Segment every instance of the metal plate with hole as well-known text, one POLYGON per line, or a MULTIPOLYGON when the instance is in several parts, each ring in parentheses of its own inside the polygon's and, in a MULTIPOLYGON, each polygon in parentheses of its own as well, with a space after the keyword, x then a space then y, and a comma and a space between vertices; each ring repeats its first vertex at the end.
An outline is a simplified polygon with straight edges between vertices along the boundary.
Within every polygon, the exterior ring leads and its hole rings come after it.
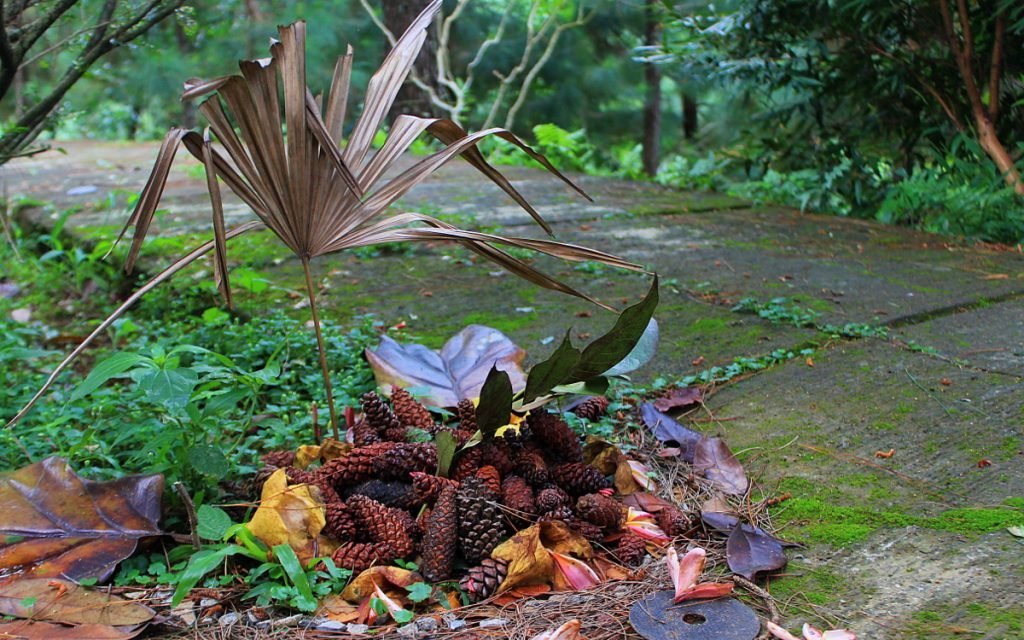
POLYGON ((673 604, 673 591, 661 591, 633 605, 630 611, 630 621, 636 632, 649 640, 753 640, 760 632, 760 622, 752 609, 733 598, 721 598, 713 600, 696 600, 673 604))

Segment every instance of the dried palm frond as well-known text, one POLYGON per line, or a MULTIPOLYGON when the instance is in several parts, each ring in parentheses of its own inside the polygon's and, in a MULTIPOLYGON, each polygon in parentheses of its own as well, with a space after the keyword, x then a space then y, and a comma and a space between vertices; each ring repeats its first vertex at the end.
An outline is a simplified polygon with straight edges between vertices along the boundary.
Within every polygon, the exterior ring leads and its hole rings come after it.
POLYGON ((209 96, 198 108, 210 124, 204 135, 175 127, 169 131, 158 153, 154 168, 131 216, 118 238, 135 228, 124 268, 133 269, 164 189, 177 148, 182 145, 205 165, 213 218, 214 240, 181 258, 136 293, 59 365, 40 391, 8 424, 16 423, 88 343, 144 293, 202 255, 213 249, 215 280, 229 305, 230 294, 225 241, 258 226, 269 228, 303 263, 332 425, 338 428, 309 262, 312 258, 356 247, 399 241, 454 241, 537 285, 599 302, 500 250, 498 244, 526 248, 570 261, 597 261, 637 271, 641 267, 603 252, 554 241, 502 236, 459 229, 433 217, 409 213, 384 215, 396 201, 452 158, 461 156, 513 198, 549 235, 552 229, 499 171, 488 163, 475 145, 484 137, 495 135, 516 145, 586 198, 586 194, 519 138, 504 129, 494 128, 470 134, 450 120, 397 116, 382 147, 372 154, 372 144, 426 37, 426 31, 442 2, 434 0, 404 33, 369 82, 362 112, 346 142, 342 138, 352 65, 352 48, 338 60, 323 110, 306 85, 304 22, 280 28, 269 59, 240 62, 241 75, 186 82, 183 100, 209 96), (447 147, 420 160, 382 185, 383 177, 423 132, 431 134, 447 147), (225 230, 218 178, 251 208, 260 221, 225 230), (213 147, 211 132, 220 145, 213 147))

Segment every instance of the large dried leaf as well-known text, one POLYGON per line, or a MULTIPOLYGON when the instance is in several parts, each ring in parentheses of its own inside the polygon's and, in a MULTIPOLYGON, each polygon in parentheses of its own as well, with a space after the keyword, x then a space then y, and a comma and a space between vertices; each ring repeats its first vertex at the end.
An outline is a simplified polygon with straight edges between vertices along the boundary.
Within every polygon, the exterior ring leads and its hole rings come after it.
POLYGON ((749 482, 743 468, 723 439, 715 437, 709 438, 704 437, 697 443, 693 461, 694 470, 701 473, 716 487, 727 494, 741 496, 746 494, 749 486, 749 482))
POLYGON ((264 482, 259 506, 247 526, 253 535, 271 548, 281 544, 287 544, 294 550, 297 557, 304 563, 313 558, 316 554, 319 535, 325 524, 323 504, 313 495, 311 486, 305 484, 289 485, 285 469, 278 469, 264 482))
POLYGON ((40 577, 59 576, 74 580, 92 578, 103 580, 110 576, 117 564, 134 553, 140 538, 158 535, 163 481, 162 475, 130 476, 107 482, 88 481, 74 473, 63 458, 51 457, 19 470, 0 474, 0 575, 16 573, 40 577))
POLYGON ((103 591, 88 589, 68 580, 48 578, 20 578, 0 585, 0 614, 16 617, 59 622, 71 624, 107 625, 117 627, 135 627, 144 624, 153 618, 155 613, 152 609, 140 604, 103 591))
POLYGON ((746 524, 740 524, 734 528, 727 541, 726 552, 727 563, 731 571, 751 581, 758 572, 777 570, 782 568, 787 564, 782 544, 774 538, 746 524))
POLYGON ((129 640, 135 637, 146 628, 141 626, 129 630, 109 625, 97 624, 65 625, 46 622, 21 620, 23 621, 0 623, 0 638, 7 640, 129 640))
POLYGON ((386 395, 396 386, 406 388, 415 387, 422 392, 421 399, 428 404, 441 407, 455 406, 462 399, 478 397, 491 367, 495 367, 508 374, 514 391, 521 390, 525 385, 525 377, 521 367, 525 352, 500 331, 479 325, 469 325, 449 340, 439 353, 417 344, 403 345, 384 335, 375 351, 367 349, 365 353, 373 371, 378 385, 386 395))
POLYGON ((702 440, 703 435, 680 424, 669 416, 656 409, 652 403, 642 403, 641 408, 641 419, 658 441, 678 447, 680 451, 679 456, 683 461, 693 463, 698 443, 702 440))
POLYGON ((556 567, 552 552, 589 561, 593 554, 593 550, 588 541, 560 521, 538 523, 520 531, 494 549, 491 556, 509 562, 506 578, 497 591, 501 592, 521 586, 556 583, 556 567))

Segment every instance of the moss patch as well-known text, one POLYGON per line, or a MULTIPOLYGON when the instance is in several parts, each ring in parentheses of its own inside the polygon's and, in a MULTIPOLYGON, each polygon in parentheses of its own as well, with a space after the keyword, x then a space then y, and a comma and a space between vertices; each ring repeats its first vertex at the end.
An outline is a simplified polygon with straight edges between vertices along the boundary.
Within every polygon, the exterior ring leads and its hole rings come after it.
POLYGON ((821 606, 835 600, 843 591, 844 579, 840 576, 825 569, 802 570, 799 565, 791 564, 788 570, 788 575, 776 578, 769 577, 768 590, 776 600, 786 605, 797 604, 802 601, 821 606))

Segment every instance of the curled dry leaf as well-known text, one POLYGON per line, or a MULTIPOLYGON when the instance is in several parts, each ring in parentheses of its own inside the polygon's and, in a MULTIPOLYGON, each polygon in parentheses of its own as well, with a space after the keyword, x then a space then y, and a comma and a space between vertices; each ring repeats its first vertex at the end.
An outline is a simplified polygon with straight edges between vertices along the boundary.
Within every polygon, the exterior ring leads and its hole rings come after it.
POLYGON ((0 568, 0 575, 62 576, 74 580, 92 578, 103 580, 109 577, 118 563, 133 553, 140 538, 158 535, 163 479, 162 475, 130 476, 107 482, 95 482, 79 477, 63 458, 51 457, 18 470, 0 474, 0 568))
POLYGON ((247 526, 251 533, 271 548, 280 544, 288 544, 295 552, 300 561, 304 563, 317 556, 317 538, 326 523, 323 505, 315 498, 309 485, 288 485, 286 470, 278 469, 264 483, 259 506, 247 526))
POLYGON ((627 517, 624 526, 628 531, 635 534, 648 541, 658 544, 666 544, 671 542, 671 538, 655 523, 653 514, 630 507, 627 510, 627 517))
POLYGON ((403 590, 413 584, 424 581, 419 574, 399 567, 378 565, 365 570, 353 579, 341 594, 343 598, 351 602, 358 602, 373 594, 375 590, 379 585, 389 590, 393 587, 403 590))
POLYGON ((675 389, 670 392, 668 396, 656 399, 654 403, 654 408, 660 412, 666 412, 674 409, 696 405, 700 403, 703 398, 703 390, 699 387, 687 387, 680 389, 675 389))
POLYGON ((543 584, 554 584, 556 568, 551 552, 587 560, 592 557, 593 551, 588 541, 561 521, 551 521, 538 523, 520 531, 494 549, 490 557, 508 561, 507 575, 497 591, 501 593, 514 588, 543 584))
POLYGON ((734 587, 734 583, 698 582, 703 571, 706 560, 706 551, 698 546, 690 550, 681 560, 673 546, 666 551, 666 562, 674 587, 674 602, 678 603, 687 600, 719 597, 731 593, 734 587))
POLYGON ((585 590, 600 583, 601 579, 598 575, 586 562, 565 554, 549 551, 554 563, 556 571, 553 575, 553 580, 556 590, 585 590))
POLYGON ((780 626, 770 621, 766 621, 766 627, 771 634, 776 638, 780 640, 857 640, 856 635, 844 629, 829 630, 824 632, 808 624, 804 624, 802 631, 803 639, 799 638, 780 626))
POLYGON ((41 578, 21 578, 0 585, 0 615, 44 621, 51 621, 74 625, 103 625, 132 630, 150 621, 156 615, 153 610, 145 606, 102 591, 88 589, 70 581, 41 578))
POLYGON ((584 640, 580 633, 581 624, 579 620, 574 619, 569 621, 554 629, 543 632, 533 637, 532 640, 584 640))
POLYGON ((726 550, 727 563, 731 571, 751 581, 758 572, 777 570, 786 566, 786 560, 782 544, 775 538, 752 526, 745 524, 740 524, 732 529, 727 541, 726 550))
POLYGON ((669 416, 655 408, 652 403, 643 403, 641 407, 641 419, 659 441, 677 446, 679 450, 678 456, 685 462, 693 462, 697 446, 704 436, 682 425, 669 416))
POLYGON ((7 640, 131 640, 146 628, 142 626, 130 630, 101 624, 64 625, 38 621, 17 621, 13 622, 0 623, 0 638, 7 640))
POLYGON ((667 507, 674 507, 676 505, 648 492, 639 491, 625 496, 621 501, 627 506, 643 512, 656 513, 667 507))
POLYGON ((702 474, 717 488, 727 494, 740 496, 745 495, 749 486, 749 482, 743 468, 723 439, 716 437, 702 437, 696 445, 693 461, 694 469, 702 474))
POLYGON ((527 383, 521 365, 526 353, 499 330, 479 325, 469 325, 449 340, 439 352, 417 344, 403 345, 384 335, 375 351, 366 349, 366 356, 373 370, 378 385, 387 395, 394 386, 405 388, 417 387, 425 392, 420 399, 427 404, 442 407, 450 407, 467 398, 478 398, 489 371, 494 366, 508 374, 514 391, 521 391, 527 383))

